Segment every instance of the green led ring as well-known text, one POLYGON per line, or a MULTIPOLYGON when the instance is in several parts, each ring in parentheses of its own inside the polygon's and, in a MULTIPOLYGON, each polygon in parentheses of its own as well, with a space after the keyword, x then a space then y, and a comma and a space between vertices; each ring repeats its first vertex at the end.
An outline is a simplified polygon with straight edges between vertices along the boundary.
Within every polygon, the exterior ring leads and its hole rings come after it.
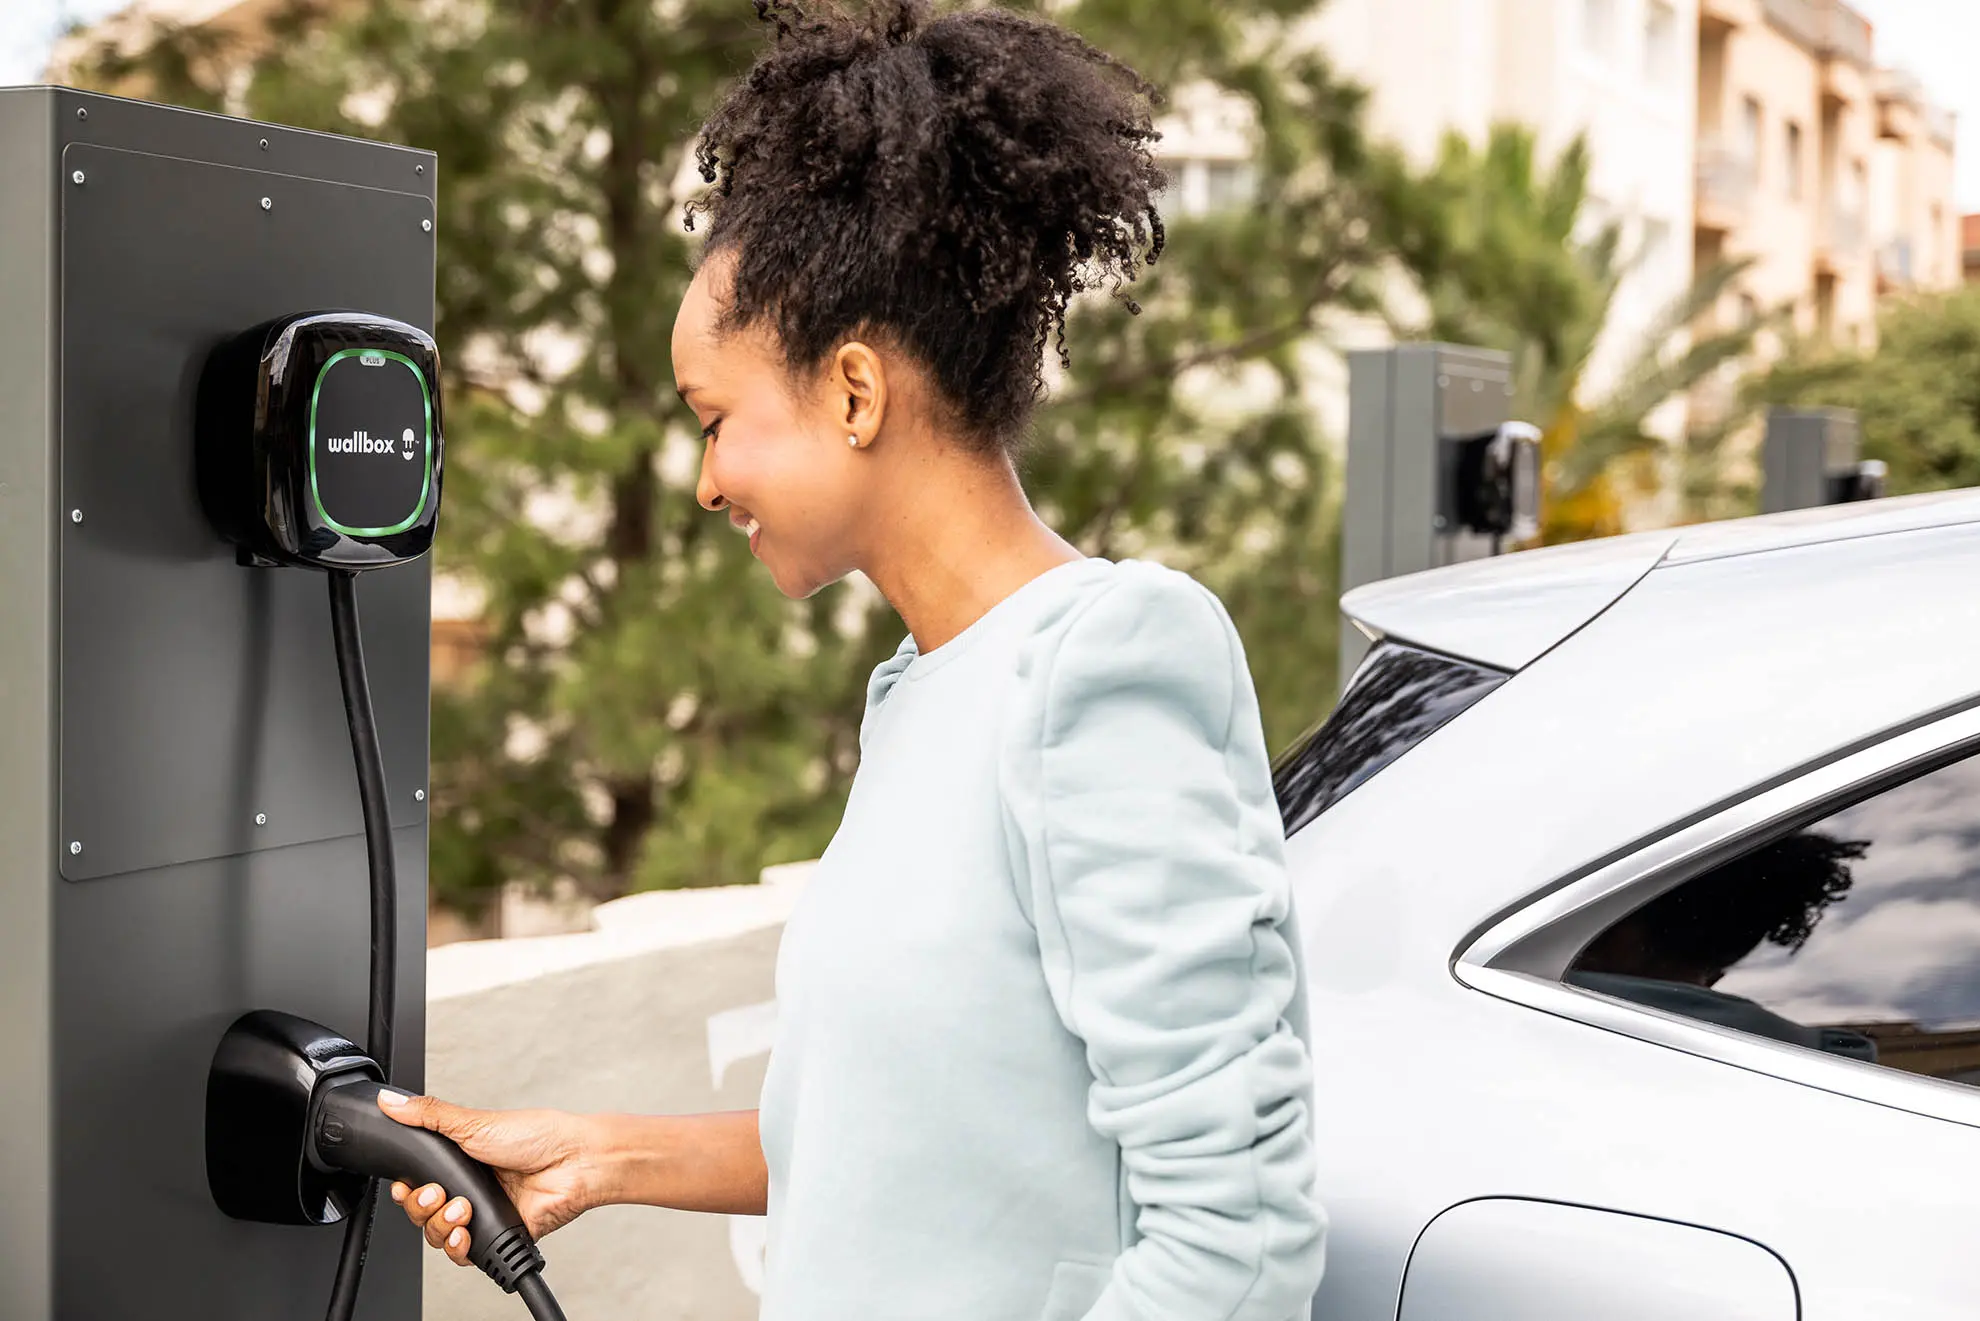
POLYGON ((312 499, 324 524, 345 535, 371 537, 391 535, 404 531, 420 521, 430 495, 433 469, 432 406, 430 391, 422 371, 412 359, 398 352, 368 348, 352 348, 340 351, 329 358, 318 373, 311 397, 308 422, 310 482, 312 499), (317 465, 317 408, 322 384, 332 366, 344 358, 362 355, 396 361, 406 366, 413 374, 421 389, 424 413, 424 465, 421 494, 414 511, 400 523, 388 527, 360 528, 347 526, 332 518, 324 506, 318 488, 317 465))

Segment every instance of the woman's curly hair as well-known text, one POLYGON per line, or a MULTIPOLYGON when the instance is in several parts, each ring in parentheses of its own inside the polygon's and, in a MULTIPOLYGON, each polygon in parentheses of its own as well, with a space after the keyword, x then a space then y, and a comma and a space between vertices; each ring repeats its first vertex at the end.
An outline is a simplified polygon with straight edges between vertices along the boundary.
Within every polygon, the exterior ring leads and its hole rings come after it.
POLYGON ((1054 337, 1063 363, 1065 310, 1074 293, 1104 284, 1117 291, 1162 250, 1164 234, 1153 202, 1166 181, 1150 155, 1155 90, 1135 72, 1061 27, 992 7, 934 14, 926 0, 878 0, 859 18, 825 0, 754 0, 759 17, 774 28, 770 48, 708 118, 696 151, 701 174, 713 187, 687 211, 711 215, 705 251, 733 250, 737 266, 722 325, 729 330, 768 320, 793 371, 813 370, 847 337, 869 336, 907 352, 932 375, 956 431, 985 448, 1014 447, 1042 390, 1043 350, 1054 337))

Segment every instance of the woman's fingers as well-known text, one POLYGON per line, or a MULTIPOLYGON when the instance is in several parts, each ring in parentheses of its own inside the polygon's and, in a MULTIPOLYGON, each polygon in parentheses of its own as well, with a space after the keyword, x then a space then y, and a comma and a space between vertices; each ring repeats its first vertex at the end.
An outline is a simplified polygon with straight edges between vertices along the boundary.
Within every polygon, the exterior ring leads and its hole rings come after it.
POLYGON ((410 1190, 403 1198, 395 1197, 400 1202, 409 1218, 414 1225, 423 1229, 436 1217, 446 1199, 445 1191, 438 1184, 428 1184, 416 1190, 410 1190))
POLYGON ((453 1198, 437 1213, 431 1215, 425 1224, 425 1235, 430 1246, 447 1250, 449 1255, 463 1261, 464 1255, 457 1256, 453 1249, 457 1243, 465 1244, 467 1237, 466 1225, 471 1217, 471 1205, 463 1198, 453 1198))
POLYGON ((402 1182, 394 1182, 389 1190, 393 1201, 402 1205, 413 1224, 420 1229, 429 1246, 441 1250, 457 1264, 467 1265, 472 1242, 468 1227, 472 1217, 472 1205, 464 1198, 449 1199, 439 1184, 427 1184, 414 1191, 402 1182))
POLYGON ((447 1256, 458 1265, 464 1266, 469 1265, 468 1255, 471 1249, 471 1236, 468 1230, 462 1227, 454 1227, 449 1231, 444 1247, 447 1256))

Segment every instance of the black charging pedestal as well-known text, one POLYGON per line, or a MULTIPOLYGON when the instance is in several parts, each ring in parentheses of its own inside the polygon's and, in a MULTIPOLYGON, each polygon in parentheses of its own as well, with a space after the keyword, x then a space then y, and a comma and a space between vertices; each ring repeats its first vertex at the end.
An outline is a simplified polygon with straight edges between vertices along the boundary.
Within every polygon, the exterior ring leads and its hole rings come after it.
MULTIPOLYGON (((340 1252, 338 1233, 231 1218, 214 1203, 206 1168, 208 1075, 224 1033, 248 1011, 278 1008, 362 1042, 366 1027, 369 920, 363 823, 321 572, 244 568, 201 509, 193 423, 201 375, 212 349, 249 327, 308 309, 358 309, 432 332, 435 162, 431 154, 61 90, 0 89, 0 653, 0 1185, 0 1316, 9 1321, 317 1321, 340 1252)), ((395 1085, 422 1088, 430 569, 421 559, 366 571, 359 587, 399 888, 395 1085)), ((380 1232, 373 1241, 358 1314, 368 1321, 417 1321, 420 1311, 418 1236, 380 1232)), ((426 460, 354 421, 335 437, 410 484, 426 460)), ((346 527, 374 530, 365 494, 318 473, 324 508, 346 527)), ((373 373, 364 389, 413 388, 395 360, 367 365, 354 353, 346 371, 373 373)))

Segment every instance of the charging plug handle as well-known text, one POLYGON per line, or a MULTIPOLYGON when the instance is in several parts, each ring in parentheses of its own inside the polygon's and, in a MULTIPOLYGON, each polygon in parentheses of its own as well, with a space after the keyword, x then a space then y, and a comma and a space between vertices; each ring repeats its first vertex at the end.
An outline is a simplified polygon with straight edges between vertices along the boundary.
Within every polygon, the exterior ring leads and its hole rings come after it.
POLYGON ((312 1104, 309 1120, 308 1159, 321 1171, 343 1170, 375 1178, 403 1181, 414 1187, 436 1182, 451 1195, 465 1197, 473 1207, 471 1261, 508 1293, 516 1292, 526 1277, 541 1271, 545 1260, 493 1171, 464 1153, 454 1142, 429 1130, 401 1124, 380 1110, 377 1097, 384 1088, 374 1078, 342 1077, 327 1080, 312 1104))

